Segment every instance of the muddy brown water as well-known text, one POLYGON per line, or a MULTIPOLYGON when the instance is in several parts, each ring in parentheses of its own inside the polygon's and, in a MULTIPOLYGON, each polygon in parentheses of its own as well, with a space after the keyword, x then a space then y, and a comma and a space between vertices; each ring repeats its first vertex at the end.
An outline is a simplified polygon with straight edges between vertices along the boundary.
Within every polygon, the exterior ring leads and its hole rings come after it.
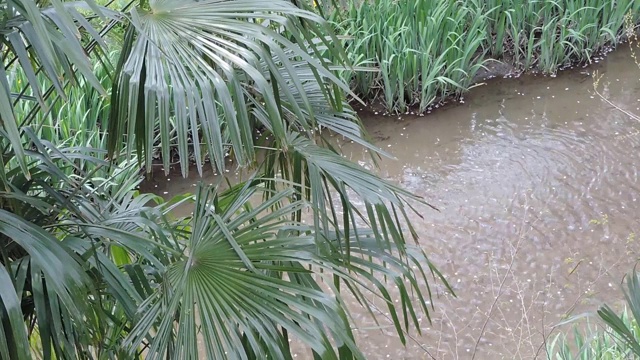
MULTIPOLYGON (((364 123, 377 145, 396 156, 397 160, 383 160, 379 171, 381 175, 424 197, 441 211, 422 209, 423 219, 416 216, 413 220, 420 237, 420 244, 448 279, 457 294, 455 298, 441 286, 435 285, 433 318, 431 324, 425 316, 421 320, 422 335, 412 332, 406 347, 401 345, 392 326, 383 319, 378 326, 355 306, 353 313, 359 342, 368 359, 472 359, 508 359, 547 358, 545 343, 561 331, 567 331, 572 325, 556 326, 570 317, 595 311, 603 302, 621 305, 620 283, 624 274, 632 269, 640 252, 640 187, 638 180, 640 165, 640 123, 603 102, 594 94, 591 73, 597 70, 603 75, 600 88, 611 101, 630 111, 640 114, 640 71, 631 58, 628 50, 622 49, 609 55, 606 60, 587 68, 565 71, 555 78, 528 76, 515 79, 500 79, 474 89, 461 104, 423 116, 384 117, 363 112, 364 123)), ((149 184, 157 193, 168 197, 192 190, 196 179, 181 179, 176 176, 149 184)), ((362 149, 347 143, 342 146, 344 154, 367 167, 370 158, 362 149)), ((309 355, 300 351, 295 358, 306 359, 309 355)), ((214 176, 210 173, 205 173, 205 182, 214 176)))

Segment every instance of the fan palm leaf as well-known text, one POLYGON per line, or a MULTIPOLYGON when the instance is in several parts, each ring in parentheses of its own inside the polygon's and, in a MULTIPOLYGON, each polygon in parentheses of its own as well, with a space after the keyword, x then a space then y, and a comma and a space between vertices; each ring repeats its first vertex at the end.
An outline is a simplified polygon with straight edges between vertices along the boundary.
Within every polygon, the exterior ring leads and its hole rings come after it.
POLYGON ((25 152, 32 177, 28 181, 13 160, 4 169, 6 182, 0 186, 10 190, 0 192, 0 242, 2 295, 0 303, 7 315, 0 316, 3 328, 8 334, 0 344, 0 354, 10 354, 5 358, 30 359, 34 335, 45 359, 58 358, 86 358, 90 352, 100 358, 117 358, 121 348, 117 344, 123 340, 122 332, 129 326, 129 319, 134 317, 142 301, 153 293, 153 284, 158 282, 157 273, 178 254, 184 251, 173 239, 178 237, 164 219, 165 208, 149 208, 150 196, 135 196, 135 188, 140 181, 134 162, 108 177, 95 177, 79 168, 75 162, 81 159, 94 165, 92 174, 96 175, 110 164, 90 156, 94 149, 72 148, 59 148, 36 137, 33 131, 26 129, 25 134, 32 140, 33 148, 25 152), (109 184, 120 175, 127 179, 114 187, 109 184))
MULTIPOLYGON (((416 274, 393 245, 381 247, 369 230, 361 229, 361 239, 349 239, 357 250, 348 255, 339 250, 339 244, 330 239, 324 239, 325 246, 318 246, 320 235, 312 227, 290 219, 292 214, 310 206, 290 188, 272 193, 268 200, 257 206, 250 201, 274 186, 267 184, 280 180, 252 179, 228 191, 202 186, 198 189, 188 245, 183 258, 170 265, 166 272, 161 290, 141 307, 136 326, 130 335, 129 342, 133 349, 146 338, 150 344, 147 355, 150 359, 163 358, 169 355, 184 358, 196 357, 237 359, 290 358, 288 336, 299 339, 323 359, 364 358, 356 346, 349 325, 347 308, 340 297, 330 296, 341 292, 331 281, 333 276, 347 284, 364 306, 371 306, 360 289, 367 289, 386 303, 402 335, 401 323, 418 322, 410 294, 428 282, 425 274, 416 274), (406 318, 397 318, 399 310, 388 292, 384 279, 399 287, 406 318)), ((412 250, 411 264, 428 264, 426 258, 412 250)), ((420 307, 426 309, 426 301, 420 297, 420 307)))
MULTIPOLYGON (((182 174, 187 175, 189 145, 195 150, 198 170, 202 170, 199 144, 203 142, 219 171, 224 168, 226 145, 230 147, 239 166, 251 165, 255 161, 254 132, 257 126, 269 129, 273 136, 285 141, 287 131, 291 126, 282 115, 281 100, 288 100, 294 114, 301 117, 303 108, 311 119, 315 115, 304 93, 303 86, 291 58, 303 59, 311 70, 317 83, 322 84, 326 101, 341 106, 340 93, 332 89, 336 84, 345 91, 350 90, 327 68, 323 53, 314 45, 314 40, 330 32, 323 19, 315 14, 300 9, 287 0, 264 1, 250 0, 211 0, 198 2, 171 0, 150 1, 148 11, 133 10, 131 14, 131 21, 138 35, 129 37, 122 53, 122 64, 118 82, 112 96, 116 108, 110 122, 110 151, 117 153, 122 134, 127 134, 128 149, 148 153, 153 147, 153 133, 158 122, 163 160, 167 169, 171 157, 169 131, 175 127, 177 134, 177 152, 182 162, 182 174), (288 87, 278 86, 285 83, 281 70, 286 70, 290 84, 296 88, 302 102, 289 101, 294 98, 288 87), (252 108, 260 108, 268 117, 255 117, 252 108), (299 26, 301 19, 314 26, 299 26), (324 78, 332 80, 327 84, 324 78)), ((326 48, 340 60, 339 42, 324 41, 326 48)), ((151 157, 146 157, 146 166, 150 169, 151 157)))

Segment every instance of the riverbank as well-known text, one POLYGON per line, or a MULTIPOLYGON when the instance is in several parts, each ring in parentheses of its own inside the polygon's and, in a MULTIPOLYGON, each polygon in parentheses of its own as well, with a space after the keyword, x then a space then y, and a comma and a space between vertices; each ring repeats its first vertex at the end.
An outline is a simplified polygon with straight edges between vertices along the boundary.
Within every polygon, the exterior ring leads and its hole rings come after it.
MULTIPOLYGON (((446 107, 423 117, 407 115, 391 117, 362 113, 363 122, 377 145, 398 158, 380 161, 380 174, 428 200, 441 210, 412 219, 420 238, 420 244, 453 284, 456 299, 440 288, 433 322, 424 321, 424 332, 405 348, 384 334, 384 323, 378 326, 365 320, 364 314, 355 314, 362 321, 357 331, 369 348, 370 359, 396 358, 414 359, 429 358, 427 351, 436 359, 490 359, 553 359, 595 358, 596 347, 570 345, 572 356, 556 355, 553 341, 558 334, 570 334, 566 339, 573 339, 573 325, 589 339, 598 335, 588 328, 584 319, 568 322, 571 317, 590 313, 592 329, 601 325, 594 313, 603 302, 623 310, 620 281, 636 262, 639 250, 633 234, 638 234, 638 153, 628 150, 640 147, 639 124, 601 101, 594 95, 591 74, 596 70, 604 76, 601 83, 613 102, 628 110, 637 111, 639 94, 638 71, 625 45, 594 66, 560 72, 556 78, 528 75, 513 79, 494 79, 485 87, 473 89, 465 98, 465 103, 446 107)), ((342 149, 347 157, 369 167, 368 154, 354 144, 346 144, 342 149)))
POLYGON ((348 8, 334 14, 332 18, 337 32, 345 37, 345 47, 353 66, 368 67, 376 71, 343 71, 342 76, 351 86, 355 93, 369 104, 381 103, 387 113, 396 114, 410 112, 423 113, 452 99, 458 99, 475 84, 495 76, 517 76, 525 72, 535 72, 552 76, 564 68, 596 62, 619 43, 626 30, 639 22, 640 0, 566 0, 555 2, 535 2, 520 0, 497 1, 491 0, 462 2, 451 0, 421 0, 413 1, 372 0, 351 3, 348 8))

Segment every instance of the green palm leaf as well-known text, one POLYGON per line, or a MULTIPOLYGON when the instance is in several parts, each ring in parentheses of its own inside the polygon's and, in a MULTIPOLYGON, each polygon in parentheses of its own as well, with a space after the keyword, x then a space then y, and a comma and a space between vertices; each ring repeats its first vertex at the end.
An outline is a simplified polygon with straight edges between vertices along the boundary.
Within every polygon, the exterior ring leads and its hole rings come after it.
POLYGON ((3 307, 2 312, 7 314, 8 323, 3 324, 4 327, 12 330, 7 335, 3 334, 4 341, 0 342, 0 352, 3 358, 14 358, 27 359, 31 357, 29 353, 28 346, 29 342, 27 336, 26 328, 23 322, 23 316, 20 301, 16 293, 12 279, 5 267, 0 265, 0 297, 3 307), (13 344, 10 348, 9 343, 13 344))
POLYGON ((141 317, 132 333, 130 342, 134 347, 151 333, 155 334, 150 340, 148 358, 163 358, 168 354, 180 358, 195 358, 200 353, 209 358, 245 359, 250 352, 258 359, 269 357, 289 358, 288 341, 283 334, 284 329, 327 359, 338 359, 326 331, 330 331, 349 343, 353 352, 358 353, 346 325, 339 315, 342 311, 340 304, 320 290, 301 285, 282 277, 282 273, 307 272, 299 267, 291 264, 303 258, 305 252, 299 246, 313 244, 313 239, 307 236, 289 238, 283 230, 284 226, 297 233, 296 224, 288 224, 287 217, 305 204, 295 201, 283 206, 292 194, 292 190, 284 190, 253 210, 246 201, 257 193, 257 186, 246 186, 227 195, 219 195, 216 189, 202 188, 198 191, 187 255, 168 269, 161 292, 140 310, 141 317), (277 203, 282 203, 278 210, 269 212, 277 203), (243 343, 247 344, 247 350, 237 346, 243 343), (198 346, 199 335, 203 341, 203 346, 198 346), (175 323, 180 324, 176 332, 175 323))
MULTIPOLYGON (((202 186, 198 189, 189 242, 184 258, 172 264, 167 270, 159 293, 145 302, 128 342, 133 350, 146 338, 149 342, 148 357, 152 359, 167 357, 190 358, 194 357, 244 359, 253 354, 254 358, 289 358, 288 335, 301 340, 321 358, 326 359, 363 358, 356 346, 349 325, 348 314, 339 289, 332 285, 331 277, 335 276, 351 290, 364 307, 370 308, 370 304, 361 289, 367 289, 386 303, 402 340, 409 323, 419 326, 415 308, 411 300, 413 292, 422 293, 421 286, 428 283, 425 273, 415 273, 410 265, 430 265, 421 252, 402 250, 392 245, 381 247, 371 232, 361 228, 359 239, 349 239, 354 250, 348 255, 339 249, 340 243, 330 239, 324 239, 325 246, 318 246, 321 233, 314 232, 313 227, 291 220, 291 215, 308 207, 306 202, 297 200, 293 189, 279 190, 258 206, 252 206, 250 200, 263 195, 275 180, 252 179, 227 191, 202 186), (402 301, 398 310, 387 289, 386 280, 398 287, 402 301), (403 312, 404 318, 396 317, 403 312)), ((420 307, 428 313, 426 300, 419 295, 420 307)))
POLYGON ((173 228, 164 219, 165 208, 152 208, 147 205, 153 199, 150 195, 134 197, 140 178, 135 176, 119 183, 117 187, 107 187, 112 180, 108 178, 94 177, 75 164, 78 159, 91 163, 94 171, 109 164, 88 155, 94 150, 76 147, 71 149, 59 148, 48 142, 39 140, 28 127, 24 133, 32 140, 34 150, 27 151, 32 176, 28 181, 18 168, 5 168, 8 191, 0 192, 0 252, 2 264, 13 280, 13 291, 4 292, 0 302, 9 312, 0 314, 0 321, 15 335, 0 343, 0 354, 9 353, 11 358, 25 358, 19 355, 20 349, 29 347, 37 339, 44 358, 86 358, 87 351, 122 359, 120 341, 143 300, 150 296, 159 279, 156 275, 173 259, 171 254, 182 254, 182 249, 174 240, 173 228), (20 322, 16 324, 13 294, 17 295, 20 306, 20 322), (79 178, 70 177, 64 173, 71 167, 79 178), (27 329, 31 342, 18 336, 27 329))
MULTIPOLYGON (((0 210, 0 236, 4 236, 3 244, 12 244, 5 241, 8 239, 25 250, 28 255, 21 263, 30 267, 35 300, 34 304, 39 326, 44 329, 49 329, 52 325, 61 329, 64 325, 72 333, 67 333, 65 338, 62 332, 50 332, 49 334, 60 346, 74 336, 75 331, 83 332, 81 328, 70 327, 71 323, 69 317, 81 320, 83 304, 76 301, 78 297, 89 282, 80 262, 56 239, 44 230, 5 210, 0 210), (56 317, 62 311, 66 316, 56 317), (46 287, 42 284, 46 282, 46 287)), ((22 301, 22 295, 17 297, 18 292, 15 288, 11 291, 9 282, 3 281, 3 293, 2 302, 9 316, 10 323, 4 324, 7 329, 11 329, 13 343, 7 344, 8 348, 0 349, 0 352, 16 353, 17 358, 25 358, 21 352, 29 348, 29 343, 26 337, 19 334, 26 334, 26 325, 23 321, 17 322, 14 313, 20 310, 19 319, 26 318, 21 309, 17 310, 11 305, 15 303, 11 299, 22 301)), ((73 345, 65 347, 68 354, 73 354, 73 345)), ((5 254, 11 251, 11 246, 1 250, 5 254)), ((13 286, 23 286, 17 283, 13 286)), ((19 266, 21 262, 15 262, 19 266)), ((3 316, 3 320, 8 319, 3 316)))
MULTIPOLYGON (((225 146, 229 145, 239 166, 248 165, 255 162, 254 131, 257 126, 267 128, 276 137, 284 141, 290 125, 282 115, 281 99, 293 99, 288 87, 280 87, 280 91, 274 91, 283 80, 281 70, 286 69, 291 83, 303 97, 301 103, 291 102, 293 113, 300 115, 303 108, 313 117, 313 109, 304 97, 303 87, 291 58, 304 60, 310 67, 317 83, 324 85, 325 100, 331 101, 332 87, 324 84, 324 77, 349 91, 326 66, 321 59, 323 55, 313 43, 315 37, 324 37, 320 30, 328 30, 322 18, 310 12, 301 10, 288 1, 227 0, 189 1, 165 0, 151 2, 149 11, 135 10, 131 13, 131 21, 139 35, 134 41, 126 42, 123 54, 123 64, 113 99, 116 110, 110 122, 111 139, 109 145, 110 153, 117 153, 122 134, 136 135, 127 137, 128 148, 147 154, 153 149, 153 130, 159 130, 165 169, 169 169, 170 153, 170 131, 175 128, 177 136, 177 152, 182 162, 182 174, 187 174, 189 145, 198 155, 200 142, 204 144, 219 170, 224 168, 225 146), (256 118, 249 110, 249 104, 264 111, 267 117, 256 118), (302 31, 298 23, 301 18, 313 24, 302 31)), ((196 156, 198 171, 202 169, 201 156, 196 156)), ((335 46, 328 43, 331 52, 341 55, 335 46)), ((146 156, 146 166, 150 169, 152 157, 146 156)))

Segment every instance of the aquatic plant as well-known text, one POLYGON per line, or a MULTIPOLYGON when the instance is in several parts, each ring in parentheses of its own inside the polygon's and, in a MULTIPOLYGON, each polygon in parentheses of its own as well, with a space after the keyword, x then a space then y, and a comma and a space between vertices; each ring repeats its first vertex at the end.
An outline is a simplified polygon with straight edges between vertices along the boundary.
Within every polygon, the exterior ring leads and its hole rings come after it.
POLYGON ((624 31, 625 14, 632 13, 637 24, 640 5, 639 0, 573 0, 551 1, 501 0, 421 0, 411 1, 371 0, 351 2, 348 11, 334 14, 336 31, 346 37, 345 46, 353 63, 374 66, 378 71, 358 72, 344 72, 345 81, 349 81, 357 94, 370 101, 380 99, 389 112, 406 112, 409 107, 415 107, 418 112, 424 112, 434 104, 462 94, 477 80, 476 76, 490 59, 497 59, 512 66, 514 74, 529 70, 552 74, 565 67, 578 63, 590 63, 599 52, 616 45, 624 31))
POLYGON ((603 321, 612 331, 615 336, 617 342, 627 353, 632 354, 636 357, 640 357, 640 274, 634 269, 631 273, 627 275, 625 280, 627 287, 623 291, 626 303, 633 317, 630 320, 626 312, 620 315, 608 305, 604 305, 598 310, 598 314, 603 321))
MULTIPOLYGON (((547 359, 550 360, 617 360, 633 358, 633 352, 630 347, 620 342, 620 338, 616 335, 612 328, 605 326, 603 327, 587 321, 587 325, 575 324, 570 332, 562 332, 556 335, 547 342, 547 359)), ((629 317, 627 311, 623 311, 621 316, 620 321, 633 332, 635 338, 640 340, 640 328, 635 320, 629 317)))
MULTIPOLYGON (((24 70, 20 67, 15 66, 8 69, 9 82, 13 87, 12 92, 17 98, 20 93, 20 101, 15 102, 14 111, 17 118, 23 119, 22 126, 29 126, 34 125, 35 134, 39 137, 61 146, 82 146, 95 149, 106 149, 106 129, 108 125, 110 106, 109 98, 98 91, 94 85, 82 78, 77 79, 77 83, 66 92, 65 97, 53 97, 47 101, 45 111, 40 111, 40 105, 31 86, 25 87, 29 80, 24 70)), ((93 67, 93 72, 102 87, 107 89, 112 86, 111 77, 112 65, 117 59, 118 54, 114 52, 107 57, 102 58, 96 57, 92 59, 93 67)), ((51 86, 52 82, 42 73, 35 77, 39 87, 45 89, 51 86)))
POLYGON ((626 287, 623 291, 626 302, 626 308, 619 312, 606 305, 601 306, 597 313, 602 322, 596 326, 590 322, 575 324, 571 332, 562 332, 546 343, 548 360, 558 360, 581 359, 588 360, 595 359, 610 360, 640 358, 640 281, 639 274, 634 269, 626 278, 626 287))

